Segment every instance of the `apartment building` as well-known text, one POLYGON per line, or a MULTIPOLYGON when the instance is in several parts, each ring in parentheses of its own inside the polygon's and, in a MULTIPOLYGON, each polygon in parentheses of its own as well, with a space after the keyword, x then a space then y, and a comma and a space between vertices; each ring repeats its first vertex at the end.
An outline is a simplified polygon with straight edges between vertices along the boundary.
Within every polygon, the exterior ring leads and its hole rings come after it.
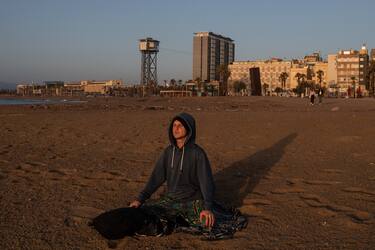
POLYGON ((329 54, 328 57, 327 73, 327 77, 326 79, 328 86, 334 86, 337 82, 337 54, 329 54))
POLYGON ((349 88, 353 88, 355 83, 357 90, 358 86, 362 92, 365 91, 367 80, 366 76, 368 68, 369 60, 368 52, 364 44, 360 50, 360 51, 355 50, 351 49, 352 50, 340 50, 337 55, 337 83, 341 91, 345 91, 349 88))
POLYGON ((210 82, 215 80, 220 81, 220 76, 218 72, 219 65, 228 65, 234 61, 235 53, 235 45, 232 39, 221 35, 210 32, 198 32, 194 33, 193 44, 193 80, 199 78, 201 81, 210 82))
POLYGON ((291 61, 284 61, 280 59, 274 58, 270 60, 243 61, 236 61, 229 65, 228 67, 231 72, 231 75, 229 79, 229 86, 233 85, 234 81, 244 81, 249 87, 249 69, 255 67, 259 67, 260 71, 261 83, 262 85, 267 84, 269 89, 273 91, 278 87, 282 87, 282 82, 281 84, 280 77, 281 73, 286 72, 289 76, 286 81, 286 88, 291 90, 290 79, 290 71, 292 63, 291 61))

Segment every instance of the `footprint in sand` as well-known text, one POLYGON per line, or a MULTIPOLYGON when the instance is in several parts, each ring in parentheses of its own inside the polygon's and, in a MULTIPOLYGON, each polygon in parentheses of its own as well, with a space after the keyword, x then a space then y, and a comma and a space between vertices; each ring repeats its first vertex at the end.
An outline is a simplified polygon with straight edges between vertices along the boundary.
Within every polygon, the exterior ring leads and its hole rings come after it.
POLYGON ((87 223, 87 221, 92 219, 98 215, 104 212, 104 210, 98 208, 86 206, 79 206, 72 208, 69 213, 69 215, 64 221, 65 225, 70 226, 77 225, 75 224, 87 223))
MULTIPOLYGON (((115 171, 104 171, 113 176, 113 179, 118 180, 124 181, 125 182, 129 182, 129 180, 122 175, 122 173, 115 171)), ((107 179, 108 181, 108 178, 107 179)))
POLYGON ((305 192, 305 190, 301 188, 295 187, 291 187, 293 188, 279 188, 271 191, 272 194, 282 194, 297 193, 301 193, 305 192))
POLYGON ((4 147, 2 147, 4 148, 0 150, 0 155, 5 155, 9 153, 11 148, 14 146, 10 144, 8 145, 4 147))
POLYGON ((327 208, 327 204, 325 200, 317 195, 303 194, 299 196, 304 202, 306 204, 310 207, 314 208, 319 215, 323 217, 332 217, 336 215, 337 213, 327 208))
POLYGON ((300 198, 304 200, 309 200, 314 201, 318 203, 326 203, 327 201, 321 197, 317 195, 309 194, 302 194, 301 193, 300 198))
POLYGON ((330 207, 327 202, 322 198, 316 195, 304 194, 302 195, 300 195, 300 197, 304 202, 306 204, 310 207, 314 208, 317 212, 317 213, 323 217, 332 217, 338 214, 336 212, 332 209, 330 207))
POLYGON ((108 170, 105 170, 101 172, 92 172, 91 174, 87 174, 83 176, 77 175, 74 176, 74 180, 73 185, 83 187, 93 187, 98 184, 96 183, 99 181, 114 181, 119 182, 117 181, 125 182, 129 182, 129 180, 123 176, 120 172, 108 170))
POLYGON ((33 167, 47 167, 48 165, 46 163, 33 161, 34 162, 28 161, 24 163, 33 167))
POLYGON ((299 184, 303 182, 303 179, 299 178, 288 178, 290 179, 286 179, 286 183, 289 185, 295 185, 299 184))
POLYGON ((108 170, 104 170, 104 171, 97 173, 93 173, 90 177, 86 176, 86 179, 105 180, 110 181, 116 180, 120 180, 124 179, 121 173, 116 171, 108 170))
POLYGON ((367 195, 375 196, 375 192, 373 191, 366 190, 361 188, 353 187, 350 187, 342 189, 342 191, 352 193, 366 194, 367 195))
POLYGON ((263 179, 274 181, 272 180, 278 180, 281 178, 272 174, 268 174, 264 176, 263 179))
POLYGON ((322 198, 316 195, 304 194, 299 196, 301 197, 300 198, 309 206, 318 210, 318 214, 319 214, 323 216, 333 216, 339 213, 342 213, 348 217, 354 219, 356 223, 357 222, 366 222, 372 219, 373 216, 369 213, 365 211, 361 211, 350 207, 337 205, 338 204, 333 204, 322 198))
POLYGON ((105 212, 104 211, 104 210, 98 208, 87 206, 78 206, 73 208, 72 208, 70 212, 70 215, 76 217, 89 219, 93 218, 101 213, 105 212))
POLYGON ((17 177, 22 178, 31 183, 31 182, 35 182, 35 177, 37 176, 45 178, 51 180, 60 181, 65 180, 69 178, 69 176, 68 176, 72 170, 64 169, 45 169, 47 166, 47 164, 40 162, 26 162, 19 165, 14 169, 9 172, 13 172, 13 176, 17 177))
POLYGON ((338 174, 342 174, 344 171, 340 169, 324 169, 323 172, 327 173, 338 174))
POLYGON ((257 191, 253 191, 252 194, 261 196, 265 196, 268 194, 265 192, 257 191))
POLYGON ((341 212, 345 214, 347 216, 353 219, 355 219, 355 222, 364 223, 362 222, 367 222, 373 218, 372 214, 368 213, 368 212, 355 209, 350 207, 334 205, 329 205, 327 208, 333 211, 337 212, 341 212))
POLYGON ((130 163, 139 164, 143 164, 148 165, 153 163, 154 162, 150 160, 140 159, 128 159, 127 161, 130 163))
POLYGON ((363 211, 356 210, 356 211, 351 212, 347 214, 349 216, 355 219, 355 220, 363 222, 368 221, 373 217, 370 213, 363 211))
POLYGON ((91 188, 97 186, 97 183, 95 181, 91 180, 85 180, 81 179, 81 180, 74 181, 72 184, 73 186, 77 186, 83 188, 91 188))
POLYGON ((105 170, 102 172, 107 173, 113 176, 120 176, 123 174, 117 171, 111 170, 105 170))
POLYGON ((259 208, 253 205, 244 205, 240 207, 239 210, 243 213, 251 217, 256 217, 261 216, 262 212, 263 211, 259 208))
POLYGON ((1 152, 0 150, 0 155, 5 155, 9 153, 9 151, 7 150, 2 150, 1 152))
POLYGON ((6 127, 5 130, 10 133, 14 131, 10 128, 6 127))
POLYGON ((348 135, 346 136, 341 136, 337 138, 338 141, 344 143, 350 143, 355 142, 361 140, 362 137, 360 136, 352 136, 348 135))
POLYGON ((0 165, 0 167, 0 171, 4 171, 2 172, 7 171, 5 169, 1 168, 2 167, 5 165, 6 164, 10 163, 8 160, 0 159, 0 164, 5 164, 3 165, 0 165))
POLYGON ((274 221, 276 220, 275 218, 271 216, 264 213, 262 209, 254 205, 244 205, 239 208, 239 209, 241 212, 249 217, 257 218, 275 225, 274 221))
POLYGON ((51 169, 49 170, 48 171, 48 177, 50 180, 59 181, 65 180, 69 179, 69 178, 66 173, 62 170, 56 169, 51 169))
POLYGON ((303 181, 305 184, 314 185, 332 185, 339 184, 342 182, 334 181, 327 181, 311 180, 305 180, 303 181))
POLYGON ((21 177, 21 178, 26 177, 28 177, 30 174, 31 173, 39 174, 39 171, 31 166, 27 164, 22 164, 18 166, 12 171, 14 174, 14 176, 21 177))
POLYGON ((249 199, 244 199, 243 202, 244 205, 260 205, 265 206, 270 205, 273 203, 270 201, 265 199, 261 199, 247 198, 249 199))

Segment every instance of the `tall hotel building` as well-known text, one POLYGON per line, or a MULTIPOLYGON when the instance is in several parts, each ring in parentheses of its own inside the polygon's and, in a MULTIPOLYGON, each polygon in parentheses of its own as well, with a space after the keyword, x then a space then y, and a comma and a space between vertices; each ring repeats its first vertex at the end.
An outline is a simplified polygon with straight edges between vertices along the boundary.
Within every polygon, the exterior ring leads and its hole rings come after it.
POLYGON ((220 80, 218 69, 219 65, 228 65, 234 61, 235 46, 232 39, 227 37, 222 36, 211 32, 198 32, 194 33, 193 44, 193 80, 198 78, 202 81, 209 82, 215 80, 220 80))
POLYGON ((367 82, 366 75, 368 69, 368 65, 369 61, 368 50, 363 45, 360 51, 354 50, 341 50, 337 55, 337 82, 340 88, 345 89, 352 86, 352 77, 357 85, 358 83, 362 90, 364 90, 367 82))

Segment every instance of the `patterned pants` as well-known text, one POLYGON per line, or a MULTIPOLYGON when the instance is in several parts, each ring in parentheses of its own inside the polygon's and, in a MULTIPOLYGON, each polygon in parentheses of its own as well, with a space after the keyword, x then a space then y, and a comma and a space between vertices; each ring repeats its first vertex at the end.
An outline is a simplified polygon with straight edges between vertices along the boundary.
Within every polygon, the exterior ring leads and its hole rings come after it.
POLYGON ((148 202, 141 207, 146 211, 146 213, 158 218, 162 224, 161 228, 164 228, 158 236, 167 234, 173 231, 185 232, 193 234, 202 235, 204 240, 215 240, 234 237, 233 236, 235 232, 244 228, 247 226, 247 218, 240 213, 237 209, 231 208, 226 208, 216 203, 215 203, 212 211, 215 217, 215 225, 211 228, 204 227, 204 221, 200 222, 200 214, 204 209, 204 200, 197 200, 185 202, 179 202, 167 196, 160 198, 160 199, 148 202))

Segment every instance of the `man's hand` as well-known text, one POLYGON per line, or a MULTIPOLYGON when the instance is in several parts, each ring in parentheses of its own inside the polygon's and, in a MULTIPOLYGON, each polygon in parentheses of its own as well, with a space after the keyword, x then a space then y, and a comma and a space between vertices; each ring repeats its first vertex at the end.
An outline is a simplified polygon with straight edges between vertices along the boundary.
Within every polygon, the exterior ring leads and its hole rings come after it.
POLYGON ((134 201, 130 203, 129 207, 133 207, 136 208, 140 207, 142 203, 137 200, 134 200, 134 201))
POLYGON ((207 210, 203 210, 200 214, 200 219, 201 223, 203 223, 203 219, 205 219, 205 226, 208 227, 213 227, 215 221, 215 217, 213 213, 211 211, 207 210))

